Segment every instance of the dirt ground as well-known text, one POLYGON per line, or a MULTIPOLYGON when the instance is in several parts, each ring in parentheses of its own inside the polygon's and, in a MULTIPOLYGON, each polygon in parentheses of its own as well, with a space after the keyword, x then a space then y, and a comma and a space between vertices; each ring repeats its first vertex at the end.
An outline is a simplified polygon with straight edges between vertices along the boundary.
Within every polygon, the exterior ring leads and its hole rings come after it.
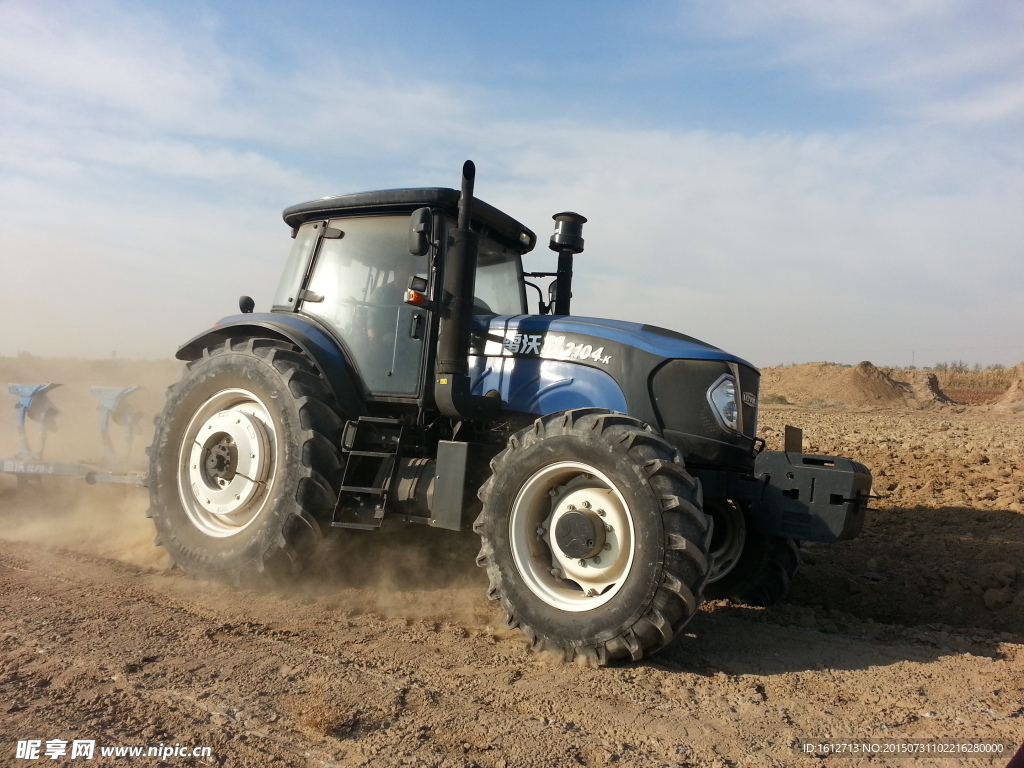
MULTIPOLYGON (((928 407, 825 407, 773 405, 762 407, 761 430, 771 448, 780 448, 783 424, 803 426, 806 451, 847 455, 871 466, 879 499, 858 540, 805 548, 805 563, 787 603, 768 610, 709 602, 675 645, 638 664, 596 670, 532 654, 485 596, 486 578, 474 565, 475 536, 400 526, 382 533, 344 532, 309 578, 288 591, 254 592, 197 582, 167 569, 163 552, 153 546, 145 490, 53 479, 23 488, 0 474, 0 765, 33 765, 15 755, 18 740, 95 740, 95 765, 346 766, 542 767, 585 766, 1005 766, 1010 753, 997 757, 808 757, 793 747, 803 740, 1003 741, 1011 753, 1024 738, 1024 417, 1018 410, 931 403, 928 407), (210 747, 211 757, 121 758, 99 756, 99 745, 210 747)), ((63 364, 66 384, 52 395, 61 412, 61 430, 48 436, 55 459, 84 458, 87 431, 95 432, 95 409, 75 417, 70 406, 91 401, 82 382, 97 372, 63 364)), ((34 383, 54 374, 41 364, 30 370, 0 361, 6 380, 34 383)), ((17 447, 13 408, 0 421, 0 457, 10 456, 17 447)), ((174 364, 145 374, 154 392, 178 374, 174 364)), ((126 362, 121 375, 144 375, 126 362)))

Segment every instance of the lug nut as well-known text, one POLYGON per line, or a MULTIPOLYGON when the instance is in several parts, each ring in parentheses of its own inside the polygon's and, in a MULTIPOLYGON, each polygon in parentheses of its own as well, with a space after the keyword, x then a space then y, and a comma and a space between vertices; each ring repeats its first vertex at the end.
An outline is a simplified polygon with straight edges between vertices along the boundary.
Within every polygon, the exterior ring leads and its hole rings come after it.
POLYGON ((572 511, 576 509, 575 505, 569 503, 566 507, 567 512, 568 511, 572 511))
POLYGON ((606 511, 602 509, 597 509, 597 514, 602 517, 606 517, 606 511))
POLYGON ((581 502, 581 506, 586 509, 588 509, 591 507, 591 503, 589 501, 585 500, 581 502))
POLYGON ((606 533, 607 532, 611 532, 614 530, 612 526, 606 523, 605 526, 606 533))
POLYGON ((580 559, 577 564, 581 567, 587 567, 587 563, 585 559, 580 559))
POLYGON ((611 544, 609 543, 605 543, 603 547, 604 552, 605 551, 610 551, 611 549, 611 544))
POLYGON ((563 574, 562 570, 557 568, 552 568, 549 572, 551 575, 557 578, 561 578, 563 574))
POLYGON ((598 564, 602 561, 601 560, 600 556, 595 555, 592 559, 594 564, 598 564))

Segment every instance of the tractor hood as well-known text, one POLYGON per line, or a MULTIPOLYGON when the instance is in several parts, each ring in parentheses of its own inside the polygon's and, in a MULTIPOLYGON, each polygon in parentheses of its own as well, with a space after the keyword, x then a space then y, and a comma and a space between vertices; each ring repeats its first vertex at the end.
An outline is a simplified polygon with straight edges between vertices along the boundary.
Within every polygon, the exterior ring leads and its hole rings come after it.
POLYGON ((726 466, 746 470, 752 466, 756 433, 759 373, 750 363, 698 339, 659 327, 621 321, 567 316, 475 316, 470 355, 476 357, 480 377, 473 387, 481 395, 494 385, 512 410, 535 410, 519 406, 515 391, 543 387, 548 379, 570 381, 582 391, 585 380, 597 396, 592 404, 625 412, 657 427, 665 437, 682 451, 685 461, 696 466, 726 466), (728 379, 738 413, 733 424, 726 424, 715 416, 712 392, 728 379), (580 370, 580 366, 604 372, 605 376, 580 370), (492 384, 504 377, 510 380, 502 386, 492 384))
POLYGON ((477 316, 474 321, 475 353, 490 356, 533 356, 548 359, 572 360, 608 370, 615 360, 634 357, 638 353, 652 356, 663 361, 669 359, 715 360, 735 363, 754 369, 750 363, 708 343, 684 334, 655 326, 616 320, 568 316, 519 315, 515 316, 477 316), (481 342, 486 342, 485 348, 481 349, 481 342))

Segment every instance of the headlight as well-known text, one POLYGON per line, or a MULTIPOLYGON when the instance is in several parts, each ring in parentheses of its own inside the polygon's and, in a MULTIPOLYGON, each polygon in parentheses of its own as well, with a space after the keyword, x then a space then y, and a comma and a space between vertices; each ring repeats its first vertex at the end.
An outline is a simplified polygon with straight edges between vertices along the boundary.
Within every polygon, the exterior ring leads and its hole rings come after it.
POLYGON ((707 393, 707 398, 720 424, 725 428, 734 432, 740 432, 739 413, 739 408, 736 396, 736 380, 731 374, 722 374, 709 389, 707 393))

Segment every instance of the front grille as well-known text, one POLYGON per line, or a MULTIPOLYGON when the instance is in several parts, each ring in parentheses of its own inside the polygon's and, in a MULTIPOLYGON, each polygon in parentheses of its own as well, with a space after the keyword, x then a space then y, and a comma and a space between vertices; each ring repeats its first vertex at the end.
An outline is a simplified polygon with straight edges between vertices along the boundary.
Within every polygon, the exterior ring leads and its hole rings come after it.
POLYGON ((739 395, 741 399, 742 417, 742 430, 744 435, 752 439, 756 437, 760 374, 757 370, 742 364, 737 365, 739 373, 739 395), (743 399, 743 395, 753 395, 754 405, 750 405, 743 399))
POLYGON ((754 440, 756 434, 756 403, 759 375, 755 369, 722 361, 676 359, 665 362, 652 376, 650 390, 664 436, 680 449, 687 464, 696 467, 731 467, 745 471, 752 469, 754 440), (707 392, 724 373, 736 376, 738 370, 738 398, 746 391, 755 397, 755 406, 750 406, 741 402, 742 435, 728 430, 719 423, 708 400, 707 392))
POLYGON ((732 373, 730 366, 723 361, 693 360, 669 360, 654 374, 651 386, 655 407, 659 414, 664 428, 691 434, 722 439, 731 434, 721 427, 707 399, 707 391, 721 375, 732 373))

